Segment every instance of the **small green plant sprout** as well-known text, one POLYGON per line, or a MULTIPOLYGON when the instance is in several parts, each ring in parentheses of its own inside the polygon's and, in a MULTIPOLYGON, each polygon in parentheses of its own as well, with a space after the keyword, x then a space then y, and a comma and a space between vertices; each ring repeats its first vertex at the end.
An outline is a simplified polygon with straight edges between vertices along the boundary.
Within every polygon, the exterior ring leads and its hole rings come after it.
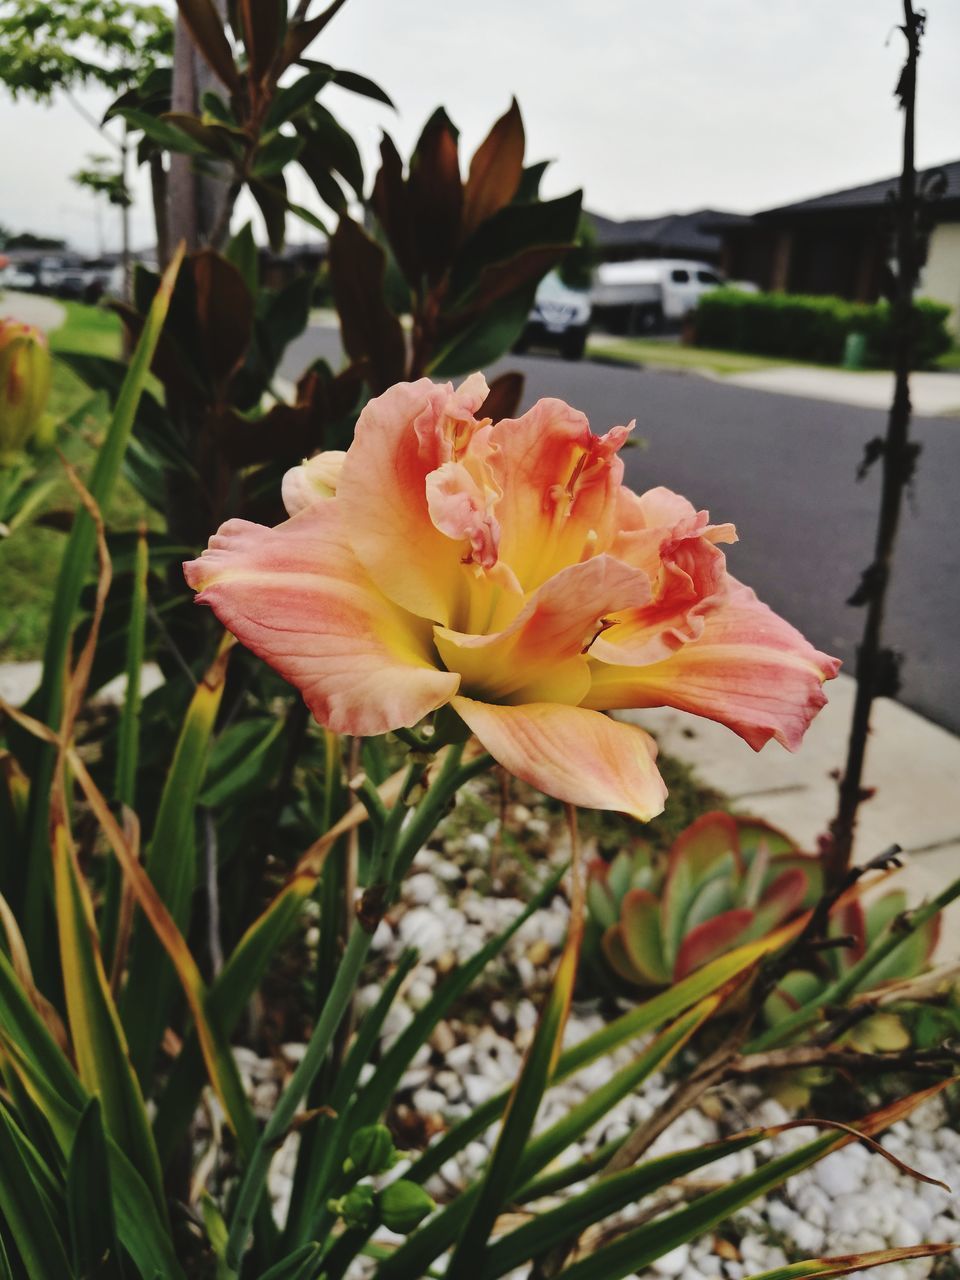
POLYGON ((587 897, 589 916, 588 945, 596 957, 599 952, 619 979, 635 987, 658 988, 677 982, 704 964, 741 945, 764 937, 796 914, 813 906, 824 890, 818 858, 802 852, 788 836, 763 821, 715 811, 705 814, 679 834, 664 858, 643 842, 618 854, 610 863, 598 858, 590 864, 587 897))

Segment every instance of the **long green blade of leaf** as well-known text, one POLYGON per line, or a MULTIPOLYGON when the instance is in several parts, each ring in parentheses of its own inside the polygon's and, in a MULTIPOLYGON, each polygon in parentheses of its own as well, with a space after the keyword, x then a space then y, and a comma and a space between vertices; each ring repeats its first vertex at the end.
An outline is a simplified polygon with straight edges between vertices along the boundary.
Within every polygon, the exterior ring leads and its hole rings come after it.
POLYGON ((582 937, 582 917, 575 914, 549 995, 506 1112, 492 1156, 480 1184, 473 1207, 453 1254, 449 1269, 452 1274, 467 1280, 476 1280, 480 1273, 483 1250, 496 1217, 518 1180, 518 1167, 558 1057, 576 980, 582 937))
POLYGON ((54 892, 68 1020, 80 1078, 86 1089, 102 1098, 107 1127, 117 1144, 125 1150, 151 1190, 160 1213, 165 1211, 161 1172, 139 1084, 131 1066, 121 1025, 112 997, 98 945, 92 906, 62 814, 57 815, 53 831, 54 892))
MULTIPOLYGON (((313 1189, 310 1204, 323 1203, 332 1190, 330 1176, 338 1170, 345 1153, 348 1135, 358 1128, 376 1121, 386 1108, 403 1074, 419 1049, 455 1002, 461 997, 528 919, 553 896, 566 869, 560 868, 536 893, 526 907, 506 929, 492 939, 463 965, 452 972, 382 1058, 377 1070, 338 1125, 311 1185, 313 1189)), ((300 1239, 308 1230, 320 1234, 322 1221, 297 1217, 292 1225, 291 1240, 300 1239)), ((358 1233, 350 1233, 354 1243, 362 1238, 358 1233)))
MULTIPOLYGON (((158 1274, 165 1280, 184 1280, 166 1225, 161 1218, 149 1189, 135 1168, 120 1148, 108 1137, 107 1144, 111 1186, 114 1192, 114 1204, 120 1241, 145 1280, 155 1280, 158 1274)), ((81 1093, 79 1105, 70 1102, 56 1090, 37 1067, 32 1056, 24 1052, 19 1044, 10 1039, 5 1028, 0 1030, 0 1048, 28 1094, 44 1114, 64 1161, 68 1161, 87 1099, 78 1080, 74 1082, 81 1093)))
POLYGON ((751 1276, 747 1280, 813 1280, 817 1278, 849 1275, 853 1272, 915 1259, 942 1256, 953 1251, 958 1246, 954 1242, 888 1249, 838 1257, 801 1261, 751 1276))
MULTIPOLYGON (((823 1135, 785 1155, 772 1159, 752 1172, 702 1197, 690 1205, 633 1230, 567 1267, 562 1274, 566 1280, 622 1280, 636 1271, 641 1271, 672 1250, 711 1229, 733 1213, 782 1184, 787 1178, 811 1165, 830 1152, 855 1140, 851 1134, 834 1132, 823 1135)), ((945 1083, 912 1095, 861 1119, 858 1126, 860 1132, 868 1136, 881 1132, 945 1086, 945 1083)))
MULTIPOLYGON (((654 1071, 665 1065, 715 1009, 721 997, 709 997, 669 1026, 631 1062, 548 1129, 530 1140, 513 1163, 509 1184, 502 1187, 505 1202, 512 1188, 520 1188, 516 1198, 529 1199, 526 1186, 532 1178, 571 1145, 622 1098, 631 1092, 654 1071)), ((398 1279, 412 1268, 422 1269, 458 1238, 477 1192, 476 1185, 452 1202, 401 1246, 383 1268, 383 1280, 398 1279)))
POLYGON ((320 1197, 321 1189, 327 1182, 330 1170, 341 1164, 343 1147, 342 1134, 346 1108, 363 1066, 368 1062, 387 1015, 401 986, 417 960, 417 953, 411 949, 403 954, 374 1006, 363 1018, 352 1045, 337 1075, 326 1105, 334 1114, 335 1118, 324 1115, 318 1118, 307 1143, 306 1134, 302 1136, 284 1236, 284 1243, 290 1248, 300 1234, 298 1226, 311 1205, 320 1197))
MULTIPOLYGON (((247 931, 228 958, 220 974, 208 990, 206 1001, 208 1012, 226 1038, 231 1035, 276 950, 290 934, 303 904, 313 888, 313 880, 295 883, 292 889, 285 889, 264 913, 247 931)), ((158 1102, 154 1130, 162 1167, 166 1168, 183 1137, 206 1079, 203 1054, 196 1030, 191 1029, 171 1070, 169 1078, 158 1102)))
POLYGON ((766 1130, 752 1130, 715 1143, 680 1152, 598 1179, 594 1185, 578 1195, 570 1198, 555 1208, 537 1215, 487 1248, 480 1273, 483 1280, 492 1280, 561 1243, 577 1236, 589 1226, 671 1182, 728 1155, 754 1145, 767 1136, 766 1130))
MULTIPOLYGON (((149 552, 145 525, 140 526, 136 544, 130 614, 127 626, 126 666, 126 687, 117 736, 117 759, 114 788, 117 803, 136 809, 136 783, 139 753, 142 671, 145 646, 149 552)), ((122 878, 118 864, 113 860, 108 864, 100 930, 102 952, 109 957, 113 957, 122 885, 122 878)))
POLYGON ((256 1126, 228 1040, 209 1005, 209 994, 187 944, 149 877, 136 858, 117 822, 76 751, 72 748, 68 754, 76 777, 110 845, 120 862, 129 884, 157 942, 161 946, 175 973, 192 1013, 210 1081, 216 1092, 242 1152, 250 1153, 256 1141, 256 1126))
POLYGON ((109 1159, 98 1098, 93 1097, 82 1114, 70 1154, 67 1173, 67 1204, 72 1256, 77 1274, 81 1276, 96 1276, 98 1280, 123 1280, 110 1180, 109 1159))
POLYGON ((753 1039, 745 1048, 746 1053, 760 1052, 784 1043, 817 1018, 824 1007, 842 1006, 849 996, 868 982, 873 972, 891 952, 901 945, 909 932, 917 930, 932 919, 960 896, 960 878, 950 884, 935 897, 910 913, 902 928, 895 928, 881 935, 866 951, 862 957, 839 978, 818 992, 815 997, 753 1039))
POLYGON ((74 1273, 67 1256, 63 1243, 42 1196, 19 1159, 18 1147, 12 1132, 13 1126, 4 1109, 0 1106, 0 1210, 30 1276, 45 1277, 72 1277, 74 1273))
MULTIPOLYGON (((746 972, 766 954, 777 950, 791 940, 797 931, 797 926, 791 926, 763 940, 737 949, 704 966, 685 979, 625 1013, 562 1053, 550 1083, 558 1084, 590 1063, 656 1028, 724 986, 739 974, 746 972)), ((476 1108, 426 1151, 405 1176, 422 1183, 475 1137, 486 1130, 502 1112, 510 1096, 509 1090, 504 1090, 476 1108)))
MULTIPOLYGON (((222 697, 230 645, 224 642, 209 670, 196 688, 182 726, 171 766, 164 786, 145 863, 146 870, 158 894, 181 933, 186 932, 196 875, 194 830, 196 803, 203 781, 215 721, 222 697)), ((139 913, 131 944, 129 970, 121 1006, 132 1060, 141 1080, 149 1080, 176 989, 176 978, 171 964, 149 923, 139 913)))
MULTIPOLYGON (((90 514, 82 506, 78 511, 60 564, 46 636, 41 684, 36 697, 36 716, 54 729, 60 722, 68 648, 80 595, 90 567, 96 543, 96 529, 90 514)), ((107 433, 99 449, 87 489, 102 512, 108 508, 130 438, 137 409, 150 370, 184 252, 180 246, 163 276, 115 403, 107 433)), ((44 917, 50 871, 48 809, 56 755, 53 747, 39 745, 35 750, 28 821, 29 841, 26 859, 27 876, 24 894, 23 929, 31 956, 44 955, 44 917)))

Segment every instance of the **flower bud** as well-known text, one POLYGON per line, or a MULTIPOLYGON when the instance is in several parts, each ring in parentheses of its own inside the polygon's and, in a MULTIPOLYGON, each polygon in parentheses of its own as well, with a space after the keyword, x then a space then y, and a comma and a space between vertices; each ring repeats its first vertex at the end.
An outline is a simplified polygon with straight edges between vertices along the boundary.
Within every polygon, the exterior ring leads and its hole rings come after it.
POLYGON ((351 1189, 345 1196, 338 1200, 331 1200, 328 1205, 329 1210, 342 1218, 348 1227, 368 1228, 374 1223, 376 1194, 371 1184, 359 1184, 351 1189))
POLYGON ((51 362, 45 335, 35 327, 11 320, 0 320, 0 465, 8 465, 19 460, 25 447, 41 424, 50 388, 51 376, 51 362))
POLYGON ((436 1204, 429 1195, 420 1185, 404 1179, 399 1179, 385 1187, 379 1194, 379 1205, 381 1220, 387 1228, 399 1234, 407 1234, 413 1231, 426 1216, 434 1210, 436 1204))
POLYGON ((281 496, 288 515, 293 516, 318 502, 334 497, 346 453, 338 450, 328 450, 317 454, 285 473, 282 480, 281 496))
POLYGON ((389 1169, 396 1163, 397 1155, 389 1129, 380 1123, 359 1128, 351 1137, 348 1159, 344 1163, 344 1171, 358 1178, 381 1173, 389 1169))

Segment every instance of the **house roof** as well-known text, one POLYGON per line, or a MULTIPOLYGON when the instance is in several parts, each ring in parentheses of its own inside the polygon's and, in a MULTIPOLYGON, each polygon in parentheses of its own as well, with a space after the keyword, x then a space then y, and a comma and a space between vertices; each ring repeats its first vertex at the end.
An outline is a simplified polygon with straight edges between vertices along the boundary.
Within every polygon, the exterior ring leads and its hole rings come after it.
POLYGON ((601 251, 640 246, 655 248, 668 256, 671 249, 688 253, 716 253, 720 246, 720 237, 714 229, 714 223, 741 216, 708 209, 682 214, 669 214, 658 217, 633 219, 619 221, 588 211, 587 215, 593 224, 601 251))
MULTIPOLYGON (((793 214, 865 210, 883 205, 896 193, 899 176, 889 178, 840 190, 762 211, 757 217, 774 217, 785 214, 793 214)), ((924 183, 932 182, 937 174, 942 174, 946 185, 939 200, 953 202, 960 201, 960 159, 918 171, 922 190, 924 183)))

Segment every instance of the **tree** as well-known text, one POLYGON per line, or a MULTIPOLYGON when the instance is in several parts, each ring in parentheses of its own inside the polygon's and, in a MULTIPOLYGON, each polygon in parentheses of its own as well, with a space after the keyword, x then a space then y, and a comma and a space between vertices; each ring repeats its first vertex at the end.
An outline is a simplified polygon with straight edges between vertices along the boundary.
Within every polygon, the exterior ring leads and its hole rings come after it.
MULTIPOLYGON (((76 90, 96 86, 117 94, 137 86, 161 66, 168 66, 173 50, 173 25, 170 15, 161 5, 131 0, 45 0, 41 3, 21 0, 0 0, 0 80, 15 99, 21 96, 47 104, 61 93, 117 152, 119 184, 127 191, 128 144, 126 123, 118 136, 86 110, 74 95, 76 90)), ((164 197, 165 177, 161 156, 151 163, 155 211, 164 197)), ((128 218, 123 219, 123 260, 129 257, 128 218)))

